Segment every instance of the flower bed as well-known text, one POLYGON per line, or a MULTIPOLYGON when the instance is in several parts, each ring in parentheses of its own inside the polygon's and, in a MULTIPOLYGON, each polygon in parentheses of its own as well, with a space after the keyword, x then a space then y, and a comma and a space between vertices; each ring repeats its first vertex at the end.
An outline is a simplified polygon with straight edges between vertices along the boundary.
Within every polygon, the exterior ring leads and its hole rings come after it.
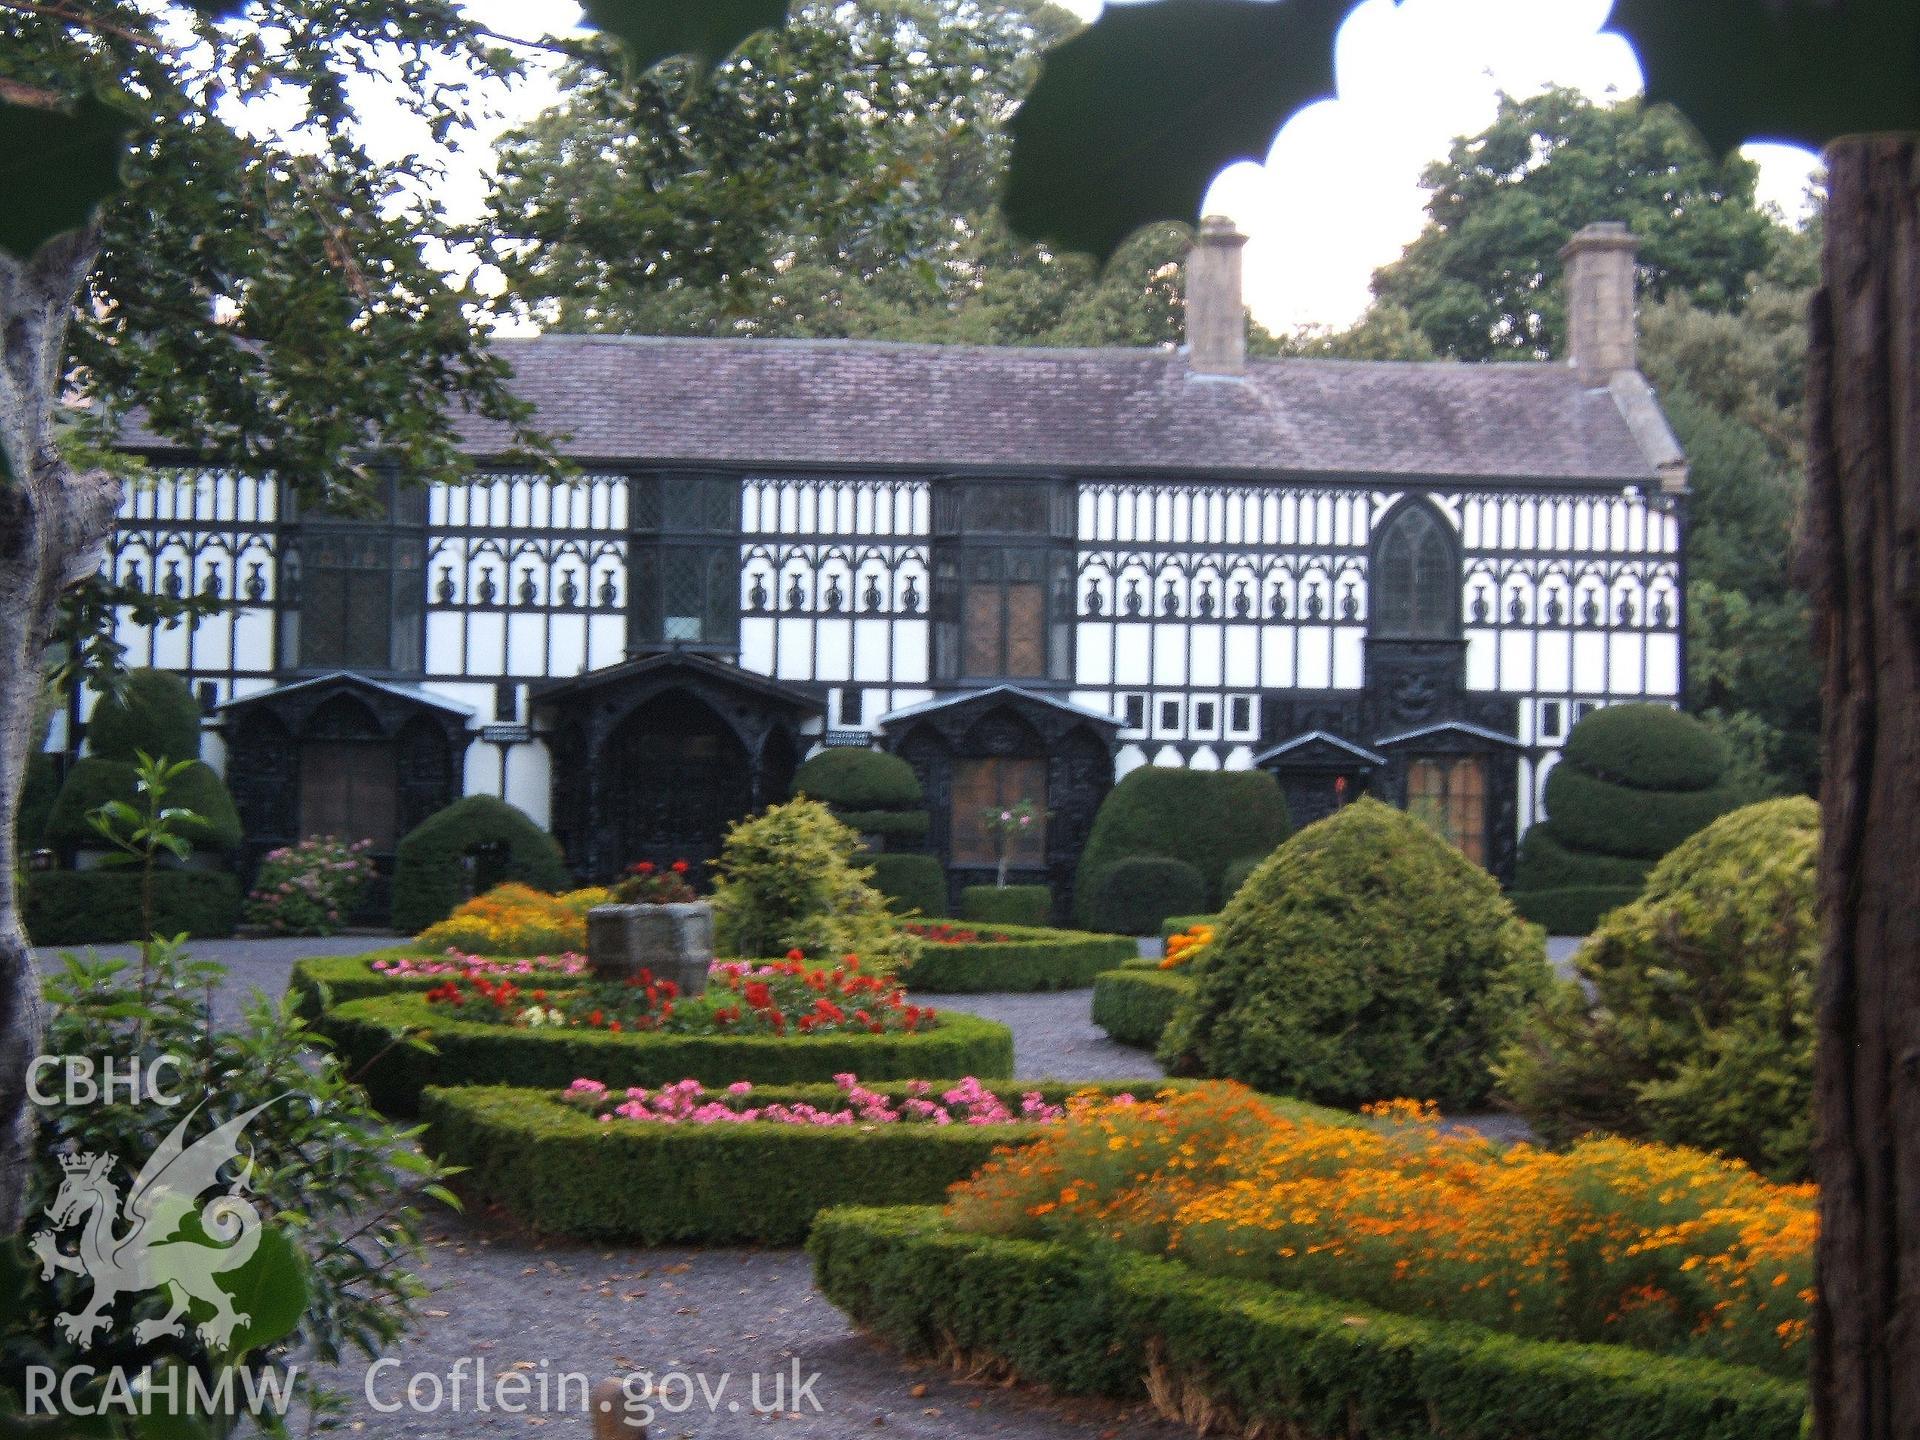
POLYGON ((902 976, 912 991, 929 993, 965 993, 1043 991, 1079 988, 1092 984, 1096 975, 1137 955, 1137 946, 1131 938, 1045 928, 934 919, 909 921, 906 929, 923 941, 919 956, 902 976))
POLYGON ((604 1027, 520 1026, 475 1018, 467 1009, 432 1004, 421 994, 389 994, 337 1004, 316 1017, 313 1026, 333 1042, 382 1110, 395 1114, 414 1114, 423 1088, 488 1082, 557 1090, 584 1074, 616 1087, 662 1085, 689 1078, 714 1086, 745 1078, 759 1084, 817 1083, 846 1071, 880 1080, 977 1076, 990 1080, 1012 1076, 1013 1038, 1007 1026, 959 1013, 942 1013, 933 1027, 882 1033, 675 1033, 652 1030, 614 1032, 604 1027), (407 1042, 410 1034, 427 1039, 432 1051, 407 1042))
POLYGON ((1806 1386, 1742 1366, 1645 1354, 1622 1346, 1565 1344, 1522 1339, 1468 1324, 1395 1314, 1249 1281, 1203 1275, 1173 1260, 1097 1245, 962 1234, 932 1208, 832 1209, 817 1216, 808 1243, 821 1291, 864 1329, 912 1354, 966 1362, 971 1371, 1025 1379, 1067 1393, 1150 1400, 1170 1419, 1208 1417, 1211 1433, 1287 1435, 1303 1440, 1438 1436, 1499 1440, 1799 1440, 1806 1401, 1806 1386))
POLYGON ((435 954, 449 949, 486 955, 525 957, 586 950, 586 911, 609 900, 610 891, 595 887, 552 895, 517 882, 506 882, 456 907, 450 915, 420 933, 415 947, 435 954))
POLYGON ((430 953, 412 945, 348 956, 308 958, 295 963, 289 978, 289 989, 302 1015, 310 1019, 322 1013, 324 994, 328 1003, 335 1004, 391 994, 423 994, 455 976, 475 975, 491 979, 503 976, 567 978, 585 973, 587 963, 583 955, 571 952, 529 957, 477 955, 445 950, 430 953))
POLYGON ((1743 1165, 1684 1149, 1609 1139, 1586 1140, 1559 1154, 1522 1144, 1503 1148, 1470 1133, 1442 1132, 1433 1109, 1404 1101, 1371 1108, 1378 1123, 1357 1125, 1279 1114, 1243 1086, 1209 1085, 1141 1105, 1081 1105, 1038 1146, 992 1163, 950 1197, 949 1213, 959 1227, 975 1232, 1102 1242, 1178 1259, 1199 1273, 1237 1277, 1413 1315, 1474 1323, 1529 1339, 1604 1343, 1764 1369, 1789 1380, 1806 1373, 1815 1209, 1812 1187, 1772 1185, 1743 1165))
MULTIPOLYGON (((1000 1146, 1029 1144, 1045 1127, 1027 1119, 965 1123, 973 1114, 988 1115, 985 1099, 1011 1114, 1030 1106, 1056 1111, 1073 1091, 1148 1094, 1165 1082, 1113 1082, 1092 1088, 1053 1082, 1019 1085, 974 1081, 972 1086, 933 1086, 927 1095, 915 1094, 922 1082, 875 1082, 857 1087, 903 1119, 783 1123, 729 1123, 711 1116, 702 1124, 598 1117, 629 1101, 616 1086, 590 1100, 567 1099, 561 1091, 487 1087, 428 1090, 422 1101, 429 1149, 465 1169, 458 1186, 475 1201, 500 1204, 523 1223, 543 1233, 611 1243, 798 1244, 819 1209, 840 1203, 937 1203, 951 1184, 976 1171, 1000 1146), (960 1123, 917 1123, 904 1117, 916 1099, 967 1113, 960 1123), (950 1104, 942 1094, 965 1090, 950 1104)), ((854 1114, 849 1086, 815 1085, 683 1094, 665 1104, 695 1112, 715 1105, 734 1116, 747 1110, 854 1114)))
POLYGON ((1149 1050, 1155 1049, 1178 1004, 1191 992, 1192 980, 1178 970, 1160 970, 1158 963, 1150 960, 1097 975, 1093 980, 1092 1019, 1116 1042, 1149 1050))

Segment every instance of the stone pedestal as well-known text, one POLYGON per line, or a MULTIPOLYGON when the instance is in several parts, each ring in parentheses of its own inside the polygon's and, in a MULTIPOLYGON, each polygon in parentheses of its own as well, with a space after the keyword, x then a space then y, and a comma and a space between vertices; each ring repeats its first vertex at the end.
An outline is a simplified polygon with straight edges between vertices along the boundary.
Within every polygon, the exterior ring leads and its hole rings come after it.
POLYGON ((675 980, 683 997, 703 994, 714 955, 714 930, 711 906, 703 901, 673 904, 605 905, 587 911, 587 953, 592 974, 598 979, 624 981, 647 969, 657 979, 675 980))

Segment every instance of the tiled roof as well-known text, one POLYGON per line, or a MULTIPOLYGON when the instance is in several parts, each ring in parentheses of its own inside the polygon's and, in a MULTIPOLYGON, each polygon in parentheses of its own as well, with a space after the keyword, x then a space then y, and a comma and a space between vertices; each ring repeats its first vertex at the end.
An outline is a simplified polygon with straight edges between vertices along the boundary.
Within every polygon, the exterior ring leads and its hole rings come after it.
MULTIPOLYGON (((1315 360, 1251 361, 1244 379, 1195 375, 1183 355, 1163 350, 1061 350, 852 342, 551 335, 495 342, 516 369, 515 389, 538 406, 541 427, 566 436, 565 452, 578 460, 891 468, 1022 468, 1115 474, 1209 472, 1251 476, 1413 476, 1632 483, 1658 479, 1612 392, 1583 387, 1570 367, 1553 364, 1388 363, 1315 360)), ((471 418, 462 425, 475 453, 498 452, 507 438, 499 425, 471 418)))

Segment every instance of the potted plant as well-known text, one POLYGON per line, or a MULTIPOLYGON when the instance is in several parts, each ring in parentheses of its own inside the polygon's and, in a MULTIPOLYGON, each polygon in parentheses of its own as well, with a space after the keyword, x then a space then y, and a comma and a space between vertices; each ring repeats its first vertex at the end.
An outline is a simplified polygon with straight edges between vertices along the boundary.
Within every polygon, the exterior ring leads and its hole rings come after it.
POLYGON ((636 863, 612 890, 611 902, 587 911, 587 951, 590 970, 599 979, 620 981, 637 978, 644 969, 654 978, 674 980, 683 996, 703 994, 715 953, 712 906, 697 897, 686 877, 690 866, 682 859, 663 869, 647 861, 636 863))

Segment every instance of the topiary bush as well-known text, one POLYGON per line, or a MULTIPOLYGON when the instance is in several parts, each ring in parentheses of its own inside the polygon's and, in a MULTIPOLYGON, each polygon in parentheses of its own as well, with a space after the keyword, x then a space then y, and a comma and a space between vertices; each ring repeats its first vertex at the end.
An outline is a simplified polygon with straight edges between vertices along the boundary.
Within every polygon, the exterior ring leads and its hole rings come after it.
POLYGON ((1814 888, 1820 818, 1814 801, 1799 797, 1745 807, 1712 823, 1659 862, 1639 898, 1609 914, 1575 959, 1589 993, 1571 981, 1554 987, 1510 1041, 1500 1061, 1500 1089, 1544 1137, 1559 1142, 1594 1129, 1723 1151, 1781 1180, 1809 1174, 1813 1051, 1812 994, 1818 939, 1814 888))
POLYGON ((1047 927, 1051 919, 1052 901, 1050 887, 1043 885, 978 885, 963 887, 961 894, 960 919, 978 923, 1047 927))
POLYGON ((1548 819, 1531 827, 1521 842, 1515 870, 1514 900, 1524 913, 1560 934, 1586 934, 1605 912, 1638 890, 1655 860, 1751 796, 1747 783, 1730 777, 1731 754, 1725 742, 1702 722, 1668 706, 1628 703, 1591 711, 1569 733, 1559 762, 1548 775, 1544 795, 1548 819))
POLYGON ((851 952, 872 972, 886 973, 910 963, 920 943, 906 933, 881 892, 870 884, 858 862, 859 836, 832 816, 825 804, 802 797, 738 822, 729 829, 716 868, 713 902, 717 942, 723 954, 752 958, 783 955, 794 949, 813 959, 837 959, 851 952))
MULTIPOLYGON (((86 757, 73 764, 46 821, 44 843, 57 847, 104 848, 104 842, 87 820, 89 814, 108 801, 120 801, 139 808, 136 768, 132 762, 86 757)), ((196 759, 169 783, 165 804, 191 811, 193 817, 180 821, 180 830, 200 852, 224 854, 238 849, 243 840, 242 824, 222 779, 211 767, 196 759)))
POLYGON ((1173 1015, 1193 989, 1189 974, 1161 970, 1151 962, 1141 962, 1101 973, 1093 979, 1092 1020, 1117 1043, 1150 1050, 1157 1047, 1173 1015))
POLYGON ((871 882, 886 898, 891 909, 897 914, 939 915, 948 908, 946 874, 939 860, 935 856, 911 854, 880 854, 864 857, 860 862, 871 871, 871 882))
POLYGON ((85 729, 88 753, 103 760, 133 762, 140 750, 155 758, 196 759, 200 756, 201 709, 186 681, 175 673, 150 669, 134 669, 127 674, 119 694, 103 696, 91 712, 85 729))
POLYGON ((1208 892, 1199 910, 1223 902, 1227 867, 1239 859, 1268 854, 1286 838, 1290 828, 1283 796, 1273 776, 1259 771, 1213 771, 1144 767, 1130 772, 1113 788, 1099 810, 1081 858, 1076 883, 1076 911, 1083 924, 1098 925, 1091 910, 1102 870, 1120 860, 1141 855, 1180 859, 1200 872, 1208 892))
POLYGON ((1492 1087, 1492 1064, 1528 1005, 1549 988, 1550 976, 1541 932, 1518 917, 1493 878, 1417 819, 1365 797, 1297 834, 1257 869, 1222 914, 1213 946, 1190 968, 1195 986, 1161 1039, 1160 1056, 1172 1073, 1236 1079, 1260 1089, 1345 1106, 1386 1098, 1415 1097, 1462 1109, 1484 1103, 1492 1087))
POLYGON ((571 888, 571 879, 558 843, 521 810, 494 797, 476 794, 459 800, 428 818, 398 842, 391 887, 392 907, 391 924, 402 933, 415 934, 447 917, 463 899, 461 860, 482 847, 500 847, 506 856, 497 878, 501 881, 516 881, 541 891, 558 892, 571 888))
POLYGON ((1088 910, 1090 923, 1099 930, 1132 935, 1155 934, 1167 918, 1204 910, 1208 902, 1208 885, 1198 869, 1182 860, 1167 857, 1139 856, 1116 861, 1099 872, 1088 910))
POLYGON ((859 833, 905 842, 923 841, 931 828, 921 785, 911 765, 896 755, 869 748, 853 747, 824 750, 802 764, 794 777, 794 793, 822 802, 847 826, 859 833))
POLYGON ((1229 864, 1223 873, 1219 899, 1222 906, 1236 894, 1253 872, 1266 858, 1265 854, 1242 856, 1229 864))
MULTIPOLYGON (((62 946, 130 942, 146 938, 142 925, 142 878, 138 871, 93 869, 31 873, 25 892, 24 924, 33 945, 62 946)), ((155 933, 169 936, 184 932, 198 940, 233 936, 241 916, 241 891, 237 877, 220 870, 158 870, 154 876, 155 933)))

